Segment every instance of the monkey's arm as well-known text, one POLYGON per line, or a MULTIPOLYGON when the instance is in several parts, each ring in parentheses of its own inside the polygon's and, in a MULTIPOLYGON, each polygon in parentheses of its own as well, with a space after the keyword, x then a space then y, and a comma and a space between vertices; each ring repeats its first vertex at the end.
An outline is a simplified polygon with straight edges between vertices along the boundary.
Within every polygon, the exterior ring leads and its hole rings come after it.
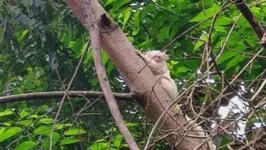
POLYGON ((141 54, 143 53, 139 50, 135 50, 136 54, 142 58, 146 63, 149 61, 150 61, 146 56, 145 54, 141 54))

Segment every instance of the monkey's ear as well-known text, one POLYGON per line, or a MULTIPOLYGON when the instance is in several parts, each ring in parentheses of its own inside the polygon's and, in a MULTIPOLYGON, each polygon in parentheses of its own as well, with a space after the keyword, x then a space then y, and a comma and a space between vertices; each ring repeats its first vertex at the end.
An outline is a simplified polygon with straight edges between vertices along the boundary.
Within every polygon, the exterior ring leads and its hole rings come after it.
POLYGON ((166 51, 162 51, 164 52, 160 52, 162 53, 162 57, 164 60, 168 60, 169 58, 169 57, 166 53, 166 51))

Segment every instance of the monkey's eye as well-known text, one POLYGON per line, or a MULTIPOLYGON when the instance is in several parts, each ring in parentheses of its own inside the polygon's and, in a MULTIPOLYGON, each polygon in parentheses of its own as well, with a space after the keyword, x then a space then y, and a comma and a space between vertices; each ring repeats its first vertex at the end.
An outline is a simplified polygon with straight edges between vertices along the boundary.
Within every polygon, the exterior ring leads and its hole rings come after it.
POLYGON ((154 57, 154 61, 158 63, 160 63, 162 59, 161 58, 161 57, 157 55, 155 56, 154 57))

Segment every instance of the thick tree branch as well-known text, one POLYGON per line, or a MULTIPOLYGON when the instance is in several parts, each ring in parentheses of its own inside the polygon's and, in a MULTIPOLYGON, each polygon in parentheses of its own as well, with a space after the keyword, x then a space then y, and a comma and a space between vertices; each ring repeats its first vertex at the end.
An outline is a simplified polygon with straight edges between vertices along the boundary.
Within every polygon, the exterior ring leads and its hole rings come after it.
MULTIPOLYGON (((15 95, 1 96, 0 99, 0 104, 9 103, 20 101, 34 100, 47 99, 59 99, 63 97, 65 93, 65 91, 53 91, 51 92, 38 92, 22 94, 15 95)), ((93 91, 68 91, 67 94, 70 98, 80 98, 84 97, 91 98, 98 98, 102 96, 103 96, 103 92, 93 91)), ((114 97, 118 100, 134 100, 134 98, 131 94, 127 93, 113 93, 114 97)))

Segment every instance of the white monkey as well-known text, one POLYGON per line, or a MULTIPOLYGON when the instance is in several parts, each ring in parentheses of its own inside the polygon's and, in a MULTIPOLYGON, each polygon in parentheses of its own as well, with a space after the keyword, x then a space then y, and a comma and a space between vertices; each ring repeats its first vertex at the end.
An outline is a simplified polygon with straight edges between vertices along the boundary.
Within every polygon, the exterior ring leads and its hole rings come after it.
MULTIPOLYGON (((168 60, 168 56, 165 52, 165 51, 162 52, 157 50, 153 50, 151 51, 150 51, 145 54, 143 54, 138 51, 137 52, 145 61, 147 65, 158 80, 158 82, 173 101, 174 100, 177 98, 178 94, 177 87, 175 81, 171 78, 169 69, 167 68, 166 61, 168 60)), ((195 123, 192 128, 196 131, 198 135, 203 137, 207 136, 204 131, 202 127, 196 123, 195 123)), ((211 150, 215 150, 217 148, 216 147, 209 138, 207 141, 207 142, 211 150)), ((176 109, 174 108, 175 109, 177 113, 181 113, 179 105, 176 105, 176 109)), ((192 119, 191 119, 185 114, 185 115, 186 120, 193 124, 192 119)))
POLYGON ((168 59, 168 55, 164 52, 166 51, 162 52, 157 50, 152 50, 154 51, 150 51, 145 54, 140 54, 142 53, 138 52, 145 61, 147 65, 158 80, 157 82, 159 83, 168 95, 174 101, 178 94, 177 87, 175 81, 171 78, 169 69, 167 67, 166 62, 168 59))

